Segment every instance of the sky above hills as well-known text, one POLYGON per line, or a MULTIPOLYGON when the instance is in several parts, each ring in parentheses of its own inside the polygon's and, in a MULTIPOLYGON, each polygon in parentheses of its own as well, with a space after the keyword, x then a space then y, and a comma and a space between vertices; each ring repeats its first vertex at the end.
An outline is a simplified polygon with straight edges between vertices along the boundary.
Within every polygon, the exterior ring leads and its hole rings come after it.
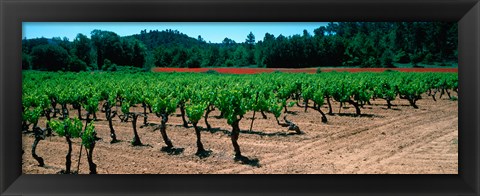
POLYGON ((116 33, 121 36, 140 34, 140 30, 158 30, 160 31, 168 29, 176 30, 196 39, 200 35, 205 41, 215 43, 221 43, 226 36, 238 43, 243 42, 251 31, 255 36, 256 41, 262 40, 266 32, 277 36, 281 34, 285 36, 291 36, 297 34, 303 34, 304 29, 313 35, 313 30, 321 26, 326 26, 328 22, 22 22, 22 37, 27 39, 45 37, 45 38, 60 37, 67 37, 71 42, 80 33, 90 37, 90 31, 97 29, 111 31, 116 33))

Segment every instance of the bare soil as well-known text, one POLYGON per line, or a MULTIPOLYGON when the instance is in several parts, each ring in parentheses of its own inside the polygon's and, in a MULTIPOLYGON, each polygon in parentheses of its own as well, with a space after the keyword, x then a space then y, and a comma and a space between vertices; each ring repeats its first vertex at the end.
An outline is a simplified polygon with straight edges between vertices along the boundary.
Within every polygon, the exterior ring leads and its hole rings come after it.
MULTIPOLYGON (((387 109, 386 100, 378 99, 362 109, 362 116, 354 116, 355 108, 348 104, 340 110, 339 103, 333 101, 334 115, 327 115, 329 123, 322 123, 320 113, 311 109, 305 113, 303 109, 296 106, 289 108, 288 120, 295 122, 304 134, 298 134, 278 125, 273 115, 267 113, 268 119, 264 119, 257 113, 252 132, 248 132, 253 112, 248 112, 240 122, 241 133, 238 141, 243 155, 252 160, 258 159, 257 163, 243 164, 233 159, 233 149, 229 135, 232 128, 227 124, 225 119, 217 119, 219 111, 213 111, 208 119, 213 131, 202 130, 202 140, 205 148, 212 151, 210 157, 200 158, 195 155, 197 149, 194 127, 183 128, 179 110, 168 119, 167 132, 175 147, 184 151, 176 155, 167 153, 160 150, 165 145, 159 131, 160 119, 153 114, 148 115, 149 125, 141 128, 143 117, 139 117, 137 123, 139 136, 144 146, 132 146, 133 131, 131 122, 123 123, 116 117, 113 121, 119 143, 110 144, 109 128, 104 113, 97 112, 96 129, 101 140, 97 141, 93 156, 99 174, 321 174, 458 174, 458 102, 450 100, 445 96, 435 102, 425 95, 417 102, 419 110, 408 105, 408 101, 399 99, 394 100, 392 109, 387 109)), ((23 157, 22 168, 24 174, 54 174, 65 168, 65 157, 67 153, 67 143, 65 139, 57 136, 48 137, 37 145, 37 154, 45 159, 45 166, 40 168, 31 155, 31 149, 34 139, 33 134, 23 134, 23 157)), ((72 170, 76 171, 80 146, 80 138, 73 139, 72 170)), ((89 171, 85 151, 83 151, 78 173, 86 175, 89 171)), ((78 116, 76 110, 70 109, 70 117, 78 116)), ((202 128, 206 127, 202 118, 198 125, 202 128)), ((38 125, 45 127, 45 121, 43 117, 38 125)), ((136 111, 143 111, 142 106, 132 108, 136 111)), ((329 112, 326 104, 321 108, 325 112, 329 112)))

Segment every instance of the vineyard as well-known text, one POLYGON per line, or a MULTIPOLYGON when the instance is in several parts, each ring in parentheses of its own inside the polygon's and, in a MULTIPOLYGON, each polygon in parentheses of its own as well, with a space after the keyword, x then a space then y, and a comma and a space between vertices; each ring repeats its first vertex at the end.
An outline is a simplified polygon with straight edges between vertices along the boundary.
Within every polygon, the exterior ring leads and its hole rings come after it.
MULTIPOLYGON (((269 157, 273 152, 284 159, 290 151, 298 153, 316 153, 311 148, 324 145, 315 142, 359 136, 383 126, 393 126, 380 130, 380 135, 399 134, 407 130, 397 131, 397 127, 413 126, 420 122, 428 123, 428 119, 445 121, 450 126, 457 127, 449 117, 457 115, 458 73, 409 73, 390 71, 371 73, 328 72, 316 74, 292 73, 268 73, 248 75, 238 75, 207 73, 124 73, 94 72, 64 73, 24 71, 22 81, 22 127, 24 147, 24 161, 42 167, 47 170, 32 169, 27 171, 33 173, 73 173, 78 172, 83 151, 87 159, 89 173, 118 173, 114 164, 104 165, 116 160, 109 153, 125 156, 129 153, 128 160, 139 160, 133 162, 134 166, 122 165, 132 169, 130 173, 159 173, 155 169, 141 170, 150 165, 159 165, 166 170, 169 166, 163 162, 174 159, 176 164, 200 164, 210 160, 213 170, 204 169, 199 173, 237 173, 270 167, 279 163, 280 157, 269 157), (393 118, 387 122, 363 129, 363 125, 385 117, 393 118), (275 141, 275 150, 261 150, 264 141, 275 141), (64 164, 62 168, 49 164, 53 156, 64 164), (241 169, 215 168, 223 163, 228 166, 241 165, 241 169), (440 110, 449 114, 430 117, 414 116, 434 114, 440 110), (250 140, 253 147, 242 144, 241 134, 250 140), (352 125, 345 131, 335 131, 329 136, 331 130, 342 130, 341 125, 352 125), (294 149, 286 143, 299 143, 298 149, 294 149), (140 168, 142 156, 149 156, 140 168), (50 143, 43 146, 41 140, 50 143), (306 141, 313 141, 308 144, 301 144, 306 141), (284 156, 277 151, 285 152, 284 156), (96 155, 97 150, 102 156, 96 155)), ((193 166, 187 171, 165 171, 160 173, 198 173, 193 166)), ((325 173, 347 172, 352 173, 359 172, 352 168, 340 170, 337 169, 325 173)), ((271 173, 298 173, 290 169, 280 170, 276 167, 271 173)), ((408 135, 416 141, 427 140, 412 132, 408 135)), ((332 154, 332 147, 327 146, 323 153, 332 154)), ((293 159, 283 163, 290 165, 297 161, 293 159)), ((431 130, 427 132, 434 135, 440 133, 431 130)), ((434 129, 442 129, 440 125, 434 125, 434 129)), ((442 139, 441 134, 431 140, 442 139)), ((402 144, 400 149, 406 148, 407 144, 402 144)), ((428 169, 422 172, 436 172, 428 169)), ((326 164, 323 169, 333 166, 326 164)), ((348 146, 348 142, 341 145, 348 146)))

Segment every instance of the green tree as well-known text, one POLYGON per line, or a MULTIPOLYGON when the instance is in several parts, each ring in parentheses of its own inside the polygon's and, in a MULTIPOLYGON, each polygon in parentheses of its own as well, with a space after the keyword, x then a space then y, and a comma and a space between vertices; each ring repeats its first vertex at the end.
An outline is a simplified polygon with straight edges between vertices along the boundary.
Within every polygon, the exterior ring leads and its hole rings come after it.
POLYGON ((245 43, 247 46, 247 64, 254 64, 255 62, 254 57, 255 41, 255 37, 253 33, 251 31, 247 36, 247 40, 246 38, 245 43))
POLYGON ((94 65, 95 60, 95 53, 92 42, 87 36, 80 33, 76 37, 73 42, 73 47, 72 52, 75 57, 79 60, 83 61, 87 66, 91 67, 91 69, 97 69, 94 65))
POLYGON ((189 55, 187 49, 181 46, 174 48, 172 54, 173 57, 172 62, 172 66, 177 67, 187 67, 187 62, 189 58, 189 55))
POLYGON ((122 58, 121 57, 121 62, 115 62, 120 65, 132 66, 140 68, 144 68, 144 66, 146 59, 146 47, 142 42, 137 39, 133 37, 129 37, 127 38, 123 38, 121 39, 122 47, 123 54, 121 54, 122 58))
POLYGON ((251 32, 247 35, 247 39, 245 41, 246 44, 248 45, 249 49, 252 49, 255 44, 255 37, 253 33, 251 32))
POLYGON ((227 47, 233 46, 235 43, 236 45, 235 41, 226 37, 222 42, 223 45, 227 47))
POLYGON ((113 32, 98 30, 93 30, 91 33, 91 39, 95 48, 97 52, 97 60, 98 68, 103 70, 104 60, 108 58, 111 62, 116 63, 120 62, 123 57, 123 52, 122 45, 120 41, 120 36, 113 32))
POLYGON ((55 71, 62 70, 67 71, 68 66, 69 62, 69 55, 67 51, 63 48, 57 45, 46 44, 48 45, 43 45, 35 46, 32 50, 31 57, 32 55, 32 68, 36 70, 55 71))
POLYGON ((203 57, 201 60, 201 67, 221 66, 223 64, 220 59, 219 48, 215 46, 210 46, 203 50, 203 57))
POLYGON ((116 71, 117 69, 117 65, 114 63, 113 63, 108 59, 104 59, 102 70, 107 71, 116 71))
POLYGON ((168 67, 173 66, 172 64, 173 58, 173 54, 172 50, 166 47, 159 46, 161 47, 157 47, 154 52, 154 65, 158 67, 168 67))
POLYGON ((86 71, 87 69, 87 64, 83 61, 78 58, 78 57, 75 56, 70 59, 69 68, 68 70, 71 71, 78 72, 82 71, 86 71))
POLYGON ((195 47, 194 47, 189 50, 188 51, 188 60, 186 62, 187 67, 190 68, 200 68, 201 62, 202 57, 200 52, 201 52, 199 48, 195 47))
POLYGON ((63 48, 70 54, 71 49, 72 51, 73 46, 72 44, 67 37, 59 38, 61 37, 53 37, 50 44, 57 45, 63 48))
POLYGON ((27 70, 32 69, 31 63, 32 59, 32 57, 30 55, 23 52, 22 53, 22 70, 27 70))
POLYGON ((249 56, 250 56, 246 48, 241 45, 239 46, 238 46, 233 54, 233 58, 234 66, 240 66, 238 67, 247 66, 249 63, 249 56))

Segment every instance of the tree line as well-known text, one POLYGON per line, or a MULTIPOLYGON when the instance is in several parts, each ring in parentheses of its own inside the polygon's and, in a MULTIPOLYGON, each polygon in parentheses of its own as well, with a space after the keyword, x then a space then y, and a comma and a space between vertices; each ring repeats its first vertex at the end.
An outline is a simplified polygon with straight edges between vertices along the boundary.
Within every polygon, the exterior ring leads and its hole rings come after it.
POLYGON ((62 70, 67 71, 100 70, 111 71, 119 69, 123 65, 147 70, 152 67, 186 67, 190 68, 205 67, 247 67, 288 68, 353 66, 368 67, 393 67, 395 63, 409 63, 415 66, 420 63, 427 64, 457 62, 458 30, 457 23, 449 22, 341 22, 335 23, 331 22, 314 30, 312 35, 306 29, 300 34, 289 36, 266 34, 262 40, 256 40, 252 32, 247 35, 244 42, 238 43, 227 37, 220 43, 206 42, 200 35, 196 38, 190 37, 176 30, 152 31, 143 30, 138 34, 122 37, 113 32, 98 30, 91 31, 90 37, 79 33, 73 41, 57 37, 50 39, 45 38, 27 39, 22 39, 22 69, 28 69, 54 71, 62 70))

